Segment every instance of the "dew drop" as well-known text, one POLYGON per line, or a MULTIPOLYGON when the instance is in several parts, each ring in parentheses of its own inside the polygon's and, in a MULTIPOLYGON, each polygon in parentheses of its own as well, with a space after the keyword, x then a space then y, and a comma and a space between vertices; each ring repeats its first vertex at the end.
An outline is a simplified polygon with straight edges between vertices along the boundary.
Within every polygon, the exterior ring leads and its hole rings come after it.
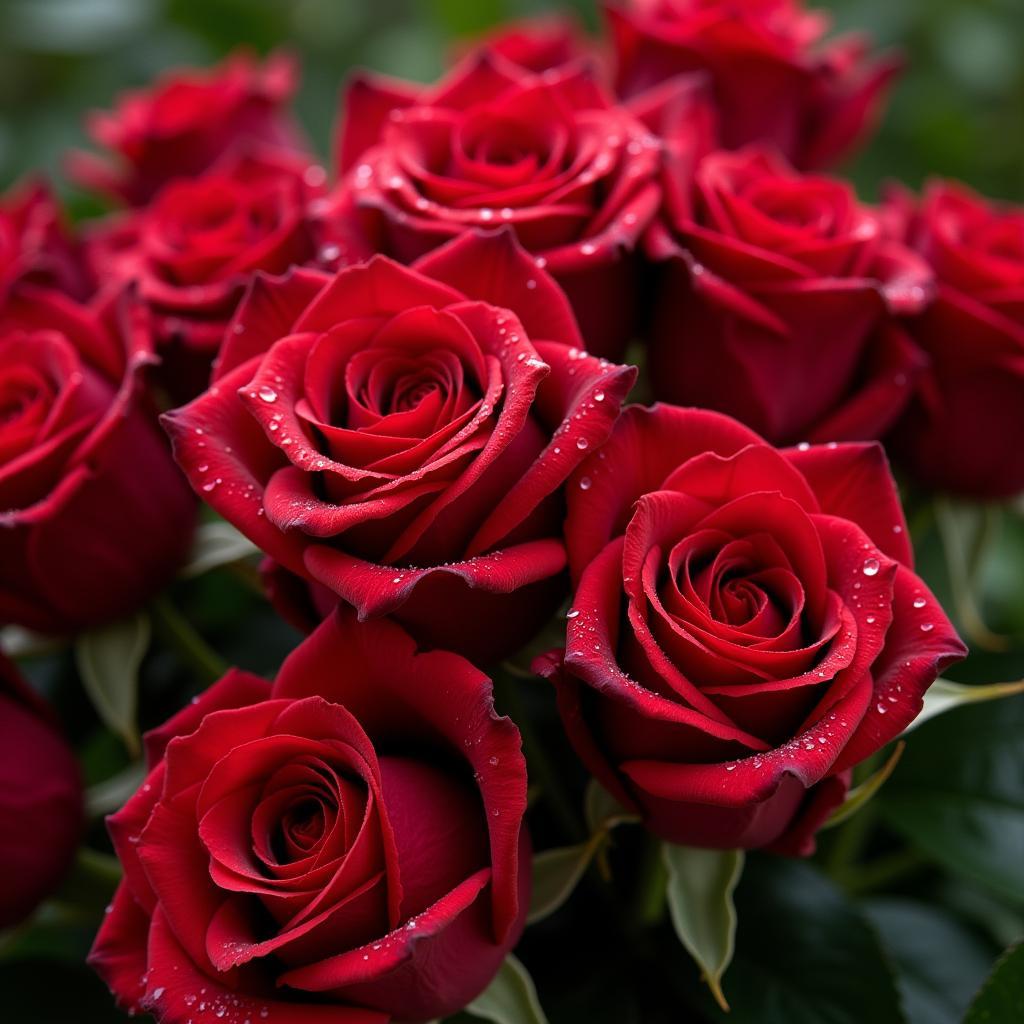
POLYGON ((579 488, 584 491, 586 491, 590 489, 592 485, 592 480, 588 477, 585 476, 580 479, 579 484, 579 488))
POLYGON ((864 562, 862 570, 865 576, 876 576, 880 569, 880 562, 874 558, 869 558, 864 562))
POLYGON ((930 622, 925 622, 920 625, 921 631, 925 632, 929 632, 934 629, 934 624, 930 622))
POLYGON ((876 704, 876 710, 878 713, 883 715, 886 714, 888 709, 886 707, 883 703, 880 702, 876 704))
POLYGON ((913 607, 917 609, 922 608, 926 606, 926 599, 922 597, 914 598, 913 607))
POLYGON ((266 403, 270 404, 276 401, 278 396, 276 391, 268 385, 263 385, 258 390, 257 394, 260 399, 266 403))
POLYGON ((602 391, 597 391, 593 396, 595 402, 603 402, 605 399, 605 393, 602 391))
POLYGON ((588 440, 584 437, 580 437, 576 442, 576 447, 580 450, 585 450, 589 444, 588 440))
POLYGON ((579 616, 580 613, 578 609, 571 609, 566 613, 566 618, 571 620, 579 616))

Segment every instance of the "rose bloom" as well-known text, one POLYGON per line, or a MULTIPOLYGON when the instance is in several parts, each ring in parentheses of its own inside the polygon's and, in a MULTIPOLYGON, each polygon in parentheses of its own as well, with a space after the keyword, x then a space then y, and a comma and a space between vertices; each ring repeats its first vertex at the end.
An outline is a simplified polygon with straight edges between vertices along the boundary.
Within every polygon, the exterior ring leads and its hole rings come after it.
POLYGON ((677 187, 667 190, 663 215, 651 229, 646 243, 653 259, 665 261, 655 310, 650 355, 654 393, 660 399, 709 407, 735 416, 776 443, 881 438, 905 407, 925 358, 893 314, 919 311, 928 301, 933 281, 926 262, 906 248, 885 238, 878 214, 858 203, 850 185, 840 180, 800 175, 766 150, 750 150, 712 153, 699 161, 693 174, 684 162, 674 177, 677 187))
POLYGON ((71 176, 81 187, 106 193, 132 205, 143 205, 171 180, 198 175, 239 144, 259 143, 285 149, 303 149, 304 139, 287 107, 296 87, 296 69, 291 57, 275 53, 262 62, 241 49, 212 69, 173 71, 161 77, 150 88, 124 93, 114 111, 94 112, 88 120, 88 131, 97 145, 110 152, 105 158, 83 152, 72 152, 68 168, 71 176))
POLYGON ((79 300, 87 299, 93 290, 93 283, 78 245, 65 224, 62 213, 48 185, 40 180, 29 180, 0 196, 0 296, 19 281, 51 286, 79 300))
POLYGON ((537 73, 559 69, 590 56, 594 47, 574 17, 563 15, 549 15, 507 22, 475 41, 470 52, 488 51, 528 71, 537 73))
POLYGON ((583 351, 567 302, 557 287, 505 233, 466 236, 407 268, 380 257, 332 276, 302 269, 282 279, 259 278, 229 330, 213 387, 164 419, 180 463, 199 494, 288 571, 321 585, 356 608, 361 618, 392 614, 421 642, 489 661, 517 649, 547 620, 565 591, 561 484, 587 453, 605 441, 636 371, 592 358, 583 351))
POLYGON ((630 98, 680 73, 702 73, 709 80, 720 117, 723 146, 732 149, 756 142, 774 145, 798 167, 812 169, 834 164, 870 132, 899 63, 891 58, 872 63, 867 58, 867 40, 851 35, 823 44, 822 38, 828 28, 828 15, 803 9, 796 0, 628 0, 606 8, 616 57, 616 81, 620 95, 630 98))
POLYGON ((564 727, 579 756, 601 784, 628 807, 641 813, 652 832, 672 842, 713 848, 764 847, 793 856, 813 852, 815 831, 844 797, 852 768, 900 734, 921 710, 923 694, 941 670, 967 652, 933 596, 911 569, 912 554, 898 496, 878 444, 805 445, 779 452, 738 422, 711 411, 662 406, 626 409, 606 446, 581 466, 570 483, 566 534, 576 591, 568 617, 566 649, 539 658, 534 668, 555 682, 564 727))
POLYGON ((315 258, 316 245, 307 211, 326 175, 303 156, 268 149, 230 155, 199 177, 175 180, 162 189, 146 207, 126 212, 98 225, 92 232, 88 252, 97 277, 116 290, 133 283, 138 298, 153 311, 157 345, 164 356, 162 375, 173 393, 185 400, 204 388, 227 325, 255 270, 279 273, 315 258))
POLYGON ((607 95, 588 66, 579 64, 538 76, 486 50, 462 63, 438 85, 426 88, 371 76, 356 76, 346 91, 339 147, 341 167, 349 172, 325 218, 343 263, 381 253, 406 263, 473 229, 509 224, 521 244, 552 274, 569 296, 589 349, 598 355, 618 358, 635 331, 638 264, 632 253, 659 200, 660 143, 641 122, 607 95))
POLYGON ((410 638, 390 622, 358 624, 351 613, 338 611, 286 659, 273 685, 236 669, 146 739, 149 771, 145 784, 108 823, 125 875, 89 958, 126 1011, 150 1011, 163 1024, 213 1017, 287 1024, 382 1024, 446 1016, 460 1009, 484 989, 523 930, 529 895, 529 839, 524 825, 526 770, 516 726, 494 712, 490 682, 466 661, 445 651, 418 655, 410 638))
POLYGON ((74 755, 62 738, 48 706, 22 681, 15 666, 0 652, 0 929, 10 928, 24 920, 41 901, 55 889, 73 862, 83 824, 81 784, 74 755))
POLYGON ((898 234, 930 262, 939 285, 936 300, 918 317, 908 322, 909 331, 929 356, 929 370, 919 381, 910 406, 888 442, 896 460, 925 485, 977 498, 1004 498, 1024 491, 1024 449, 1019 442, 1024 433, 1024 207, 989 202, 959 184, 937 182, 928 187, 919 205, 902 192, 892 195, 887 210, 898 234))
POLYGON ((164 585, 187 553, 195 504, 148 407, 141 378, 154 359, 144 312, 118 300, 99 306, 82 307, 58 292, 22 283, 0 305, 0 620, 43 632, 68 632, 95 625, 131 612, 164 585))

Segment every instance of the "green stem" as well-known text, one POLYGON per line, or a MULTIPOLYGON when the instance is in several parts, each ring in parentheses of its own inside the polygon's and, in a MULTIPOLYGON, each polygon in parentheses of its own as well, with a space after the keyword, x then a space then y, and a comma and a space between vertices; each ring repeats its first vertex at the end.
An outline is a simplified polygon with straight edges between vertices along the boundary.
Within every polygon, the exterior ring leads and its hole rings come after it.
POLYGON ((498 698, 499 707, 506 711, 519 729, 528 766, 531 782, 539 785, 542 798, 567 839, 572 843, 578 843, 587 838, 587 833, 581 822, 581 818, 568 794, 535 729, 520 689, 525 681, 510 677, 500 670, 495 673, 495 688, 498 698))
POLYGON ((860 811, 839 827, 825 863, 826 872, 841 886, 848 887, 850 879, 856 870, 855 865, 868 842, 876 819, 876 809, 870 804, 866 804, 860 811))
POLYGON ((215 682, 228 671, 229 665, 210 647, 199 633, 164 595, 154 600, 150 608, 153 624, 163 642, 177 653, 181 661, 199 676, 205 686, 215 682))
POLYGON ((855 894, 859 894, 885 888, 928 866, 929 862, 918 850, 908 848, 880 857, 852 870, 847 879, 846 888, 855 894))
POLYGON ((665 913, 666 901, 667 875, 662 855, 662 842, 647 834, 638 870, 638 878, 633 907, 633 923, 640 929, 651 927, 659 923, 665 913))

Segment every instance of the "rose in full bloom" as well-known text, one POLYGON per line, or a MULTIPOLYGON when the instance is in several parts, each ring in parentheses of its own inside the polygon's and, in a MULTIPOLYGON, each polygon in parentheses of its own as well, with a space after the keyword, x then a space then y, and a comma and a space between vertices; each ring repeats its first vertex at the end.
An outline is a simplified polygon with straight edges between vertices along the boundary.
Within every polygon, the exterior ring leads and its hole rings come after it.
POLYGON ((150 328, 141 309, 121 302, 85 307, 52 290, 21 283, 0 306, 0 620, 44 632, 73 631, 116 618, 135 609, 168 581, 188 550, 195 502, 171 455, 146 401, 141 377, 154 358, 150 345, 150 328))
POLYGON ((424 89, 368 75, 354 78, 347 91, 339 146, 341 166, 349 172, 333 201, 326 230, 335 233, 339 260, 351 262, 379 252, 406 263, 475 228, 510 225, 520 243, 551 273, 568 295, 590 351, 617 359, 634 333, 638 266, 633 249, 659 203, 660 144, 642 122, 608 96, 588 66, 575 65, 538 76, 485 50, 463 62, 438 85, 424 89))
POLYGON ((392 623, 357 623, 350 611, 337 612, 287 658, 273 685, 236 669, 146 739, 149 771, 145 784, 108 824, 125 875, 89 958, 128 1012, 149 1011, 163 1024, 218 1018, 288 1024, 383 1024, 449 1016, 485 988, 523 929, 529 894, 529 840, 525 829, 526 769, 515 724, 494 712, 490 682, 465 660, 446 652, 418 654, 411 639, 392 623))
POLYGON ((667 190, 664 213, 646 239, 652 258, 664 261, 650 348, 653 388, 658 399, 713 408, 737 417, 775 443, 880 438, 902 412, 925 358, 893 314, 919 311, 930 298, 931 273, 923 259, 886 237, 878 214, 858 203, 850 185, 840 180, 799 175, 776 156, 757 148, 734 153, 722 151, 703 157, 691 176, 685 163, 674 177, 689 188, 667 190))
POLYGON ((907 194, 894 194, 886 209, 896 233, 929 261, 938 284, 936 300, 907 326, 930 359, 929 371, 920 379, 908 409, 888 442, 896 460, 925 485, 977 498, 1002 498, 1024 491, 1024 447, 1019 442, 1024 433, 1024 207, 989 202, 959 184, 936 182, 929 187, 918 206, 907 194))
POLYGON ((237 51, 216 68, 200 70, 177 70, 158 79, 150 88, 124 93, 113 111, 93 112, 87 126, 95 143, 110 153, 105 157, 77 151, 71 155, 68 170, 81 186, 106 193, 132 205, 144 205, 169 181, 202 173, 238 145, 258 143, 290 150, 303 148, 303 137, 287 107, 296 87, 296 71, 292 59, 282 54, 272 55, 262 63, 247 52, 237 51))
POLYGON ((562 720, 577 753, 604 787, 643 816, 652 832, 673 842, 714 848, 765 847, 796 856, 812 852, 814 832, 847 791, 850 769, 901 733, 922 708, 922 695, 943 668, 967 653, 937 602, 911 568, 912 554, 896 489, 878 444, 806 445, 779 451, 737 422, 715 412, 664 406, 627 408, 605 447, 581 466, 570 483, 566 535, 576 590, 568 616, 566 648, 540 658, 534 667, 556 683, 562 720))
POLYGON ((161 376, 183 401, 204 388, 227 325, 255 270, 277 273, 315 258, 316 248, 308 209, 326 173, 304 157, 271 150, 232 154, 201 176, 173 181, 158 192, 148 206, 120 214, 101 224, 92 232, 88 253, 98 279, 116 290, 133 283, 138 298, 152 310, 157 345, 164 359, 161 376))
POLYGON ((616 58, 617 89, 628 99, 680 73, 700 73, 708 78, 719 114, 723 145, 731 149, 758 142, 773 145, 800 168, 813 169, 832 164, 849 152, 871 129, 899 63, 891 59, 869 61, 867 40, 854 35, 822 43, 829 19, 818 11, 808 11, 796 0, 627 0, 607 7, 616 58))
POLYGON ((507 233, 464 236, 408 268, 381 257, 331 275, 300 269, 281 279, 259 278, 229 329, 214 384, 194 402, 165 416, 177 458, 200 495, 287 570, 323 586, 357 609, 361 618, 392 614, 421 642, 487 661, 516 649, 543 625, 564 592, 561 484, 587 453, 605 441, 636 371, 586 355, 564 294, 507 233))
POLYGON ((59 206, 45 182, 35 180, 26 182, 10 190, 0 198, 0 296, 19 281, 51 286, 79 300, 87 299, 93 290, 93 283, 78 245, 65 224, 59 206))
POLYGON ((0 653, 0 929, 7 929, 21 922, 59 883, 74 859, 83 823, 81 786, 75 757, 60 734, 47 705, 21 679, 14 665, 0 653))

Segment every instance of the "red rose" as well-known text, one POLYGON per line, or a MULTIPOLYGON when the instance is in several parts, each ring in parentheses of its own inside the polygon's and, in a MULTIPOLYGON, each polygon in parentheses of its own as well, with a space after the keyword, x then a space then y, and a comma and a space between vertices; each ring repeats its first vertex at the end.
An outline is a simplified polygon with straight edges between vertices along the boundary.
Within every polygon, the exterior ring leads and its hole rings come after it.
POLYGON ((849 152, 870 130, 900 62, 891 59, 869 64, 865 39, 851 35, 822 45, 821 40, 828 27, 828 16, 804 9, 791 0, 633 0, 606 8, 617 62, 617 86, 621 95, 631 97, 679 73, 700 72, 708 77, 720 116, 723 145, 732 149, 755 142, 772 144, 799 167, 811 169, 830 165, 849 152))
POLYGON ((979 498, 1006 498, 1024 489, 1024 361, 1024 207, 990 203, 960 185, 937 183, 928 188, 918 210, 907 197, 893 197, 888 210, 901 236, 930 262, 938 283, 937 299, 920 316, 908 322, 909 331, 931 359, 928 372, 920 379, 907 412, 889 440, 895 458, 926 485, 979 498))
POLYGON ((537 76, 485 51, 463 63, 436 87, 415 88, 369 76, 355 78, 347 90, 339 160, 348 173, 327 216, 327 230, 337 235, 339 257, 344 263, 380 252, 407 264, 447 241, 476 228, 509 224, 520 242, 567 292, 590 351, 617 359, 635 331, 637 268, 632 250, 658 206, 659 143, 641 122, 607 96, 587 67, 580 65, 537 76))
POLYGON ((271 55, 262 65, 249 53, 239 50, 214 69, 179 71, 167 74, 148 89, 125 93, 114 111, 92 113, 88 127, 93 140, 111 153, 111 159, 80 152, 71 154, 68 172, 83 187, 107 193, 134 205, 144 205, 161 188, 173 179, 198 175, 239 144, 262 143, 286 149, 302 149, 302 134, 286 108, 296 88, 294 61, 282 54, 271 55))
POLYGON ((164 378, 170 378, 171 391, 185 400, 204 388, 227 324, 255 270, 279 273, 314 258, 316 250, 307 208, 324 177, 323 169, 310 164, 306 158, 273 151, 233 154, 201 176, 173 181, 162 189, 148 206, 119 215, 95 229, 89 251, 98 278, 117 290, 130 282, 154 314, 158 347, 165 351, 164 378))
POLYGON ((60 735, 48 707, 20 678, 15 666, 0 653, 0 930, 19 924, 58 885, 74 858, 82 826, 82 796, 75 757, 60 735))
POLYGON ((380 1024, 445 1016, 460 1009, 487 985, 523 929, 529 893, 529 841, 524 826, 526 775, 517 728, 494 711, 489 680, 466 662, 447 652, 416 654, 411 639, 389 622, 358 624, 348 612, 333 615, 285 661, 274 685, 236 669, 146 739, 150 771, 145 784, 108 824, 126 875, 89 958, 127 1011, 149 1010, 163 1024, 218 1017, 284 1024, 380 1024))
POLYGON ((606 446, 581 466, 568 486, 567 541, 576 590, 568 620, 566 649, 538 660, 537 670, 555 681, 563 723, 580 757, 603 785, 628 806, 642 812, 651 831, 676 843, 722 848, 769 846, 788 855, 810 853, 816 828, 844 796, 851 768, 899 734, 921 710, 923 693, 945 666, 967 653, 937 602, 910 567, 912 555, 896 490, 879 445, 849 444, 777 450, 737 422, 707 411, 657 406, 626 409, 606 446))
POLYGON ((754 149, 737 153, 717 152, 699 161, 690 192, 665 190, 678 201, 651 230, 647 239, 652 258, 668 261, 661 280, 650 354, 655 397, 713 408, 733 415, 776 442, 874 439, 881 436, 901 413, 924 358, 891 313, 919 310, 928 299, 932 275, 923 260, 902 246, 883 239, 878 215, 859 204, 849 184, 833 179, 801 176, 767 152, 754 149))
POLYGON ((61 212, 48 186, 43 181, 29 181, 0 197, 0 296, 20 280, 53 287, 80 300, 86 299, 93 290, 93 282, 86 268, 78 245, 65 226, 61 212))
POLYGON ((589 56, 593 47, 574 18, 570 16, 555 15, 538 17, 505 23, 501 27, 477 40, 473 48, 475 52, 486 50, 528 71, 538 73, 562 68, 589 56))
POLYGON ((194 502, 145 403, 140 376, 153 359, 143 312, 118 303, 103 309, 81 307, 59 293, 21 284, 0 307, 0 619, 43 632, 72 631, 115 618, 136 608, 166 582, 187 552, 194 502))
POLYGON ((564 591, 561 484, 588 451, 604 442, 636 372, 584 354, 566 299, 554 284, 506 234, 466 235, 408 268, 381 257, 331 276, 298 270, 283 279, 258 278, 229 331, 211 390, 164 418, 180 463, 199 494, 285 568, 328 588, 357 609, 361 619, 391 613, 422 642, 487 661, 520 647, 548 618, 564 591))

